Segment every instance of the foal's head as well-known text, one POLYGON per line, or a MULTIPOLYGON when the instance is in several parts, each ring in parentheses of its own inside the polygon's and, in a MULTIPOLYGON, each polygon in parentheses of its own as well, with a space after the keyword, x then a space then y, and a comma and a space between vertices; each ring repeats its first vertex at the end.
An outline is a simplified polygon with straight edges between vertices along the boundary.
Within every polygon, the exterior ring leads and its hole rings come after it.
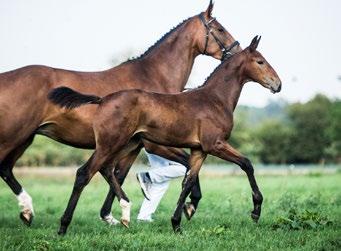
POLYGON ((201 54, 209 55, 217 59, 222 60, 227 56, 233 54, 242 50, 239 44, 223 26, 212 16, 213 4, 212 0, 210 1, 208 8, 203 12, 197 16, 193 17, 193 21, 195 21, 196 41, 196 46, 198 50, 201 54))
POLYGON ((281 81, 274 69, 272 67, 261 54, 256 50, 259 43, 261 37, 256 36, 251 42, 251 43, 240 55, 242 58, 242 66, 241 68, 247 80, 250 80, 259 83, 266 88, 270 89, 272 93, 280 92, 281 88, 281 81))

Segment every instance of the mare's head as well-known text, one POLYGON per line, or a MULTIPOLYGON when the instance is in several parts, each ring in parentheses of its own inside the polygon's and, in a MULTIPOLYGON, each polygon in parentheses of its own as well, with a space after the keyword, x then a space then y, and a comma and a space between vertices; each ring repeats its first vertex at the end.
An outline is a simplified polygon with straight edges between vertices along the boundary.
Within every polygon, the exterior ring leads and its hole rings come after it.
POLYGON ((241 58, 241 69, 244 75, 245 79, 256 82, 269 89, 273 93, 278 93, 281 89, 281 81, 276 72, 263 56, 256 50, 259 43, 261 37, 255 36, 248 47, 243 50, 239 55, 241 58))
POLYGON ((213 4, 212 0, 210 1, 208 8, 203 12, 193 18, 192 18, 195 25, 193 28, 196 33, 195 46, 199 53, 211 56, 217 59, 222 60, 226 57, 242 50, 239 44, 223 26, 212 16, 213 4))

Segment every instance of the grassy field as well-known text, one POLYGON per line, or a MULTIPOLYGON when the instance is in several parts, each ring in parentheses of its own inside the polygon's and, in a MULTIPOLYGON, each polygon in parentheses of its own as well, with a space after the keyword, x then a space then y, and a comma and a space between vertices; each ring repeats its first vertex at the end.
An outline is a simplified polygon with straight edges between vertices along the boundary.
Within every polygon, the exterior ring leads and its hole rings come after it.
MULTIPOLYGON (((23 226, 18 217, 19 211, 16 199, 4 182, 0 182, 0 250, 135 250, 140 249, 175 250, 341 250, 341 173, 329 175, 269 176, 257 176, 264 198, 262 217, 257 225, 248 217, 252 207, 251 191, 245 176, 233 176, 201 177, 203 196, 198 212, 190 222, 183 218, 182 224, 183 235, 175 235, 171 229, 170 218, 178 198, 181 180, 177 180, 172 183, 154 218, 154 223, 138 223, 135 219, 142 197, 134 177, 129 177, 124 187, 133 203, 132 221, 129 229, 119 226, 108 226, 99 220, 99 209, 107 191, 107 186, 101 178, 95 178, 84 192, 76 210, 74 219, 66 236, 61 237, 56 234, 60 219, 72 189, 73 178, 57 177, 21 177, 24 186, 33 198, 36 216, 33 224, 30 228, 23 226)), ((118 204, 115 202, 113 215, 119 216, 118 204)))

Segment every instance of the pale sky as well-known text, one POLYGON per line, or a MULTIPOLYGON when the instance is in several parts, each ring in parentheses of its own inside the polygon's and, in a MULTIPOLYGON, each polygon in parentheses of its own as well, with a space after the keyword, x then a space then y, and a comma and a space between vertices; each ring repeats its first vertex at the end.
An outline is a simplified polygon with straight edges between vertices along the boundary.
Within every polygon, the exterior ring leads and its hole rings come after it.
MULTIPOLYGON (((181 21, 206 9, 209 0, 180 0, 164 1, 150 0, 146 1, 128 0, 121 1, 107 0, 0 0, 0 73, 30 64, 41 64, 61 68, 85 71, 103 70, 111 67, 114 57, 120 58, 129 51, 143 52, 166 32, 181 21)), ((341 97, 341 1, 335 0, 256 0, 231 1, 227 0, 216 0, 213 14, 224 27, 240 42, 243 47, 247 46, 255 35, 262 35, 259 49, 282 78, 283 86, 281 94, 273 95, 267 90, 254 83, 250 83, 246 85, 241 96, 240 104, 262 106, 270 99, 275 100, 281 98, 291 101, 306 101, 320 91, 331 97, 341 97)), ((189 87, 199 86, 220 62, 201 55, 196 61, 190 78, 189 87)))

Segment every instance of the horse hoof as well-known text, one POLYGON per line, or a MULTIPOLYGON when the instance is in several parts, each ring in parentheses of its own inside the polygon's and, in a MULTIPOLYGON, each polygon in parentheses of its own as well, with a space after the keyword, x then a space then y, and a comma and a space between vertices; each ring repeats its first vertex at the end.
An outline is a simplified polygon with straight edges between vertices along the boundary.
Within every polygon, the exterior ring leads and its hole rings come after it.
POLYGON ((180 220, 176 220, 172 218, 171 220, 172 226, 174 233, 182 234, 180 233, 182 233, 180 225, 180 220))
POLYGON ((60 227, 59 232, 58 230, 58 235, 63 236, 66 234, 66 228, 64 227, 60 227))
POLYGON ((258 223, 259 217, 260 219, 260 216, 254 213, 251 213, 251 217, 255 223, 258 223))
POLYGON ((124 219, 121 219, 121 224, 125 226, 127 228, 129 228, 129 221, 124 219))
POLYGON ((173 230, 175 234, 182 234, 182 231, 180 226, 179 226, 174 227, 173 225, 173 230))
POLYGON ((20 214, 20 218, 25 225, 30 226, 31 226, 33 219, 33 215, 34 214, 21 212, 20 214))
POLYGON ((186 203, 183 208, 183 211, 185 216, 187 220, 190 220, 193 216, 196 211, 195 206, 194 208, 193 204, 189 203, 186 203))

